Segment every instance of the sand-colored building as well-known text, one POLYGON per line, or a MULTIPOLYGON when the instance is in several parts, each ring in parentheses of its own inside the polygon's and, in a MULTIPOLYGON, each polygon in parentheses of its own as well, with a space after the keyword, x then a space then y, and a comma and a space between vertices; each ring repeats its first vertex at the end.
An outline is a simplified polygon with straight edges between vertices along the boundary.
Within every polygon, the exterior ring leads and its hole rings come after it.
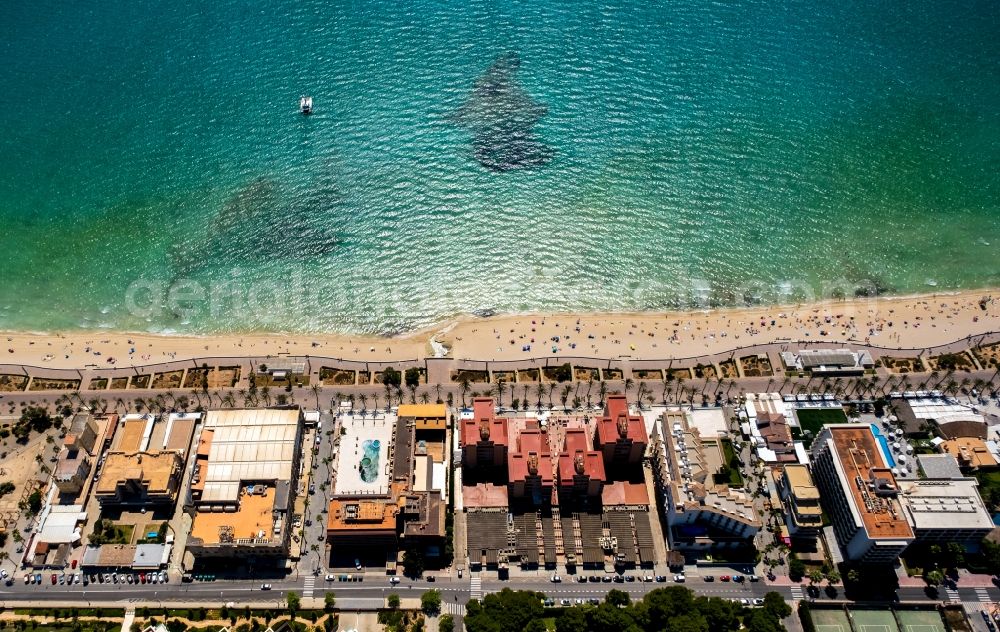
POLYGON ((961 468, 970 471, 997 469, 1000 465, 995 454, 990 450, 986 441, 982 438, 971 436, 964 436, 946 440, 939 445, 942 451, 955 457, 961 468))
POLYGON ((746 544, 762 527, 762 522, 754 508, 752 498, 742 491, 730 489, 725 483, 715 483, 714 476, 726 460, 718 437, 703 437, 684 411, 667 410, 654 427, 652 441, 653 469, 658 491, 663 497, 671 548, 697 550, 746 544))
POLYGON ((103 507, 113 505, 141 506, 152 505, 173 505, 179 492, 183 463, 179 453, 171 451, 160 452, 139 452, 135 453, 113 452, 107 456, 99 479, 94 490, 95 497, 103 507))
POLYGON ((814 482, 807 466, 799 464, 788 464, 783 467, 780 482, 779 491, 785 504, 786 516, 786 521, 790 535, 794 537, 811 538, 818 536, 822 528, 822 510, 819 491, 814 482))

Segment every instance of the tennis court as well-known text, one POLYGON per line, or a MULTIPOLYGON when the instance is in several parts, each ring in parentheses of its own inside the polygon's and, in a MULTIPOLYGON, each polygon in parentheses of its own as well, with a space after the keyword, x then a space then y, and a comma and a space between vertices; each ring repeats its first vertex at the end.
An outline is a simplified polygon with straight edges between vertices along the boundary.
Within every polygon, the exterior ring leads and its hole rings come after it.
POLYGON ((856 632, 899 632, 893 613, 889 610, 850 610, 854 626, 856 632))
POLYGON ((940 615, 937 611, 897 611, 896 615, 903 632, 947 632, 940 615))
POLYGON ((851 628, 846 614, 840 609, 834 609, 816 608, 811 610, 812 619, 817 632, 851 632, 851 628))

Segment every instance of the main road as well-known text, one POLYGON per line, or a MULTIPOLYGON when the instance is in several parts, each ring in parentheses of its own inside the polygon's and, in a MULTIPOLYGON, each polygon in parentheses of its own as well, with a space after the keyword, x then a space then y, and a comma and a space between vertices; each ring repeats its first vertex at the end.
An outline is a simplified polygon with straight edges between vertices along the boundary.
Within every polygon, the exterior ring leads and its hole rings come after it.
MULTIPOLYGON (((93 606, 121 606, 128 603, 142 603, 151 605, 176 603, 237 604, 253 603, 257 605, 270 603, 284 607, 287 594, 294 591, 301 596, 310 597, 302 579, 269 580, 271 590, 261 590, 261 581, 237 580, 147 585, 94 584, 65 586, 50 584, 50 573, 45 573, 43 585, 24 585, 20 580, 9 586, 0 586, 0 600, 5 605, 28 605, 47 602, 72 603, 93 606)), ((458 579, 441 578, 434 582, 403 580, 394 586, 384 576, 368 575, 363 582, 326 582, 318 577, 311 596, 321 601, 326 591, 335 592, 338 606, 342 608, 376 608, 390 594, 418 598, 427 590, 435 589, 441 591, 444 603, 465 604, 474 593, 470 578, 458 579)), ((506 588, 538 591, 559 602, 565 599, 575 603, 593 598, 602 599, 610 589, 625 591, 637 600, 653 589, 676 584, 637 581, 622 583, 580 583, 573 581, 554 583, 541 578, 507 580, 483 579, 478 592, 483 595, 506 588)), ((764 582, 747 583, 688 581, 683 584, 699 595, 736 599, 763 597, 768 591, 776 591, 788 600, 802 599, 806 591, 800 586, 771 586, 764 582)), ((1000 600, 1000 588, 961 588, 941 592, 940 597, 968 603, 983 603, 1000 600)), ((900 601, 934 601, 920 587, 904 587, 896 591, 900 601)), ((816 600, 828 600, 824 592, 816 600)))

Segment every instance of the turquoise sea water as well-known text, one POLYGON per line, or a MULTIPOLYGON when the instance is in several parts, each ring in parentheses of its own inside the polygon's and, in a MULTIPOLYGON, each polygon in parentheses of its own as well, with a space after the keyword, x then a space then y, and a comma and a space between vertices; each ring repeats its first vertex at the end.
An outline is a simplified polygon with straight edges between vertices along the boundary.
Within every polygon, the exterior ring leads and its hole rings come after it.
POLYGON ((212 2, 7 2, 0 24, 0 328, 41 330, 82 328, 205 332, 254 330, 388 332, 417 328, 461 312, 654 309, 776 300, 874 286, 896 293, 1000 284, 1000 3, 989 1, 798 2, 417 0, 403 2, 226 0, 212 2), (296 112, 300 94, 313 95, 317 113, 307 118, 296 112))

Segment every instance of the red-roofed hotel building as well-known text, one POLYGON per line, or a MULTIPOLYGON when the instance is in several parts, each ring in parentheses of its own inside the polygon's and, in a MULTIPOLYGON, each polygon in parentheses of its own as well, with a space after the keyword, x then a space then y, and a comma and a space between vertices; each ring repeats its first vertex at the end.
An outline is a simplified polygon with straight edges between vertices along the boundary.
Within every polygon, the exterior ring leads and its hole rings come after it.
POLYGON ((605 467, 611 469, 640 464, 644 456, 648 443, 648 437, 643 419, 640 415, 630 415, 626 396, 622 394, 614 394, 607 397, 604 416, 598 419, 595 440, 595 448, 603 454, 605 467))
POLYGON ((565 448, 559 457, 559 497, 563 500, 575 497, 599 497, 603 490, 605 479, 604 461, 600 452, 591 449, 585 428, 571 428, 566 430, 565 439, 565 448))
POLYGON ((461 441, 463 466, 472 468, 481 467, 485 468, 501 466, 507 462, 508 448, 508 419, 494 416, 494 404, 492 398, 476 398, 473 404, 474 418, 463 420, 461 428, 461 441))

